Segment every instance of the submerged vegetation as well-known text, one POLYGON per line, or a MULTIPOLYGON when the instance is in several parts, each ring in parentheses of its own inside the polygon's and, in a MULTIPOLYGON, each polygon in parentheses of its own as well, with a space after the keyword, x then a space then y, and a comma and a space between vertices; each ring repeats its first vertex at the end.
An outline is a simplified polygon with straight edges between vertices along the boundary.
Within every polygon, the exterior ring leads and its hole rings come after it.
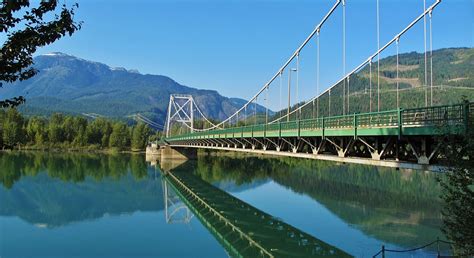
POLYGON ((26 148, 33 149, 73 149, 96 150, 111 150, 124 151, 128 150, 137 151, 144 150, 149 140, 155 137, 154 132, 147 125, 140 123, 132 126, 120 121, 116 121, 100 118, 93 120, 89 120, 83 117, 66 115, 57 113, 48 118, 35 116, 28 118, 21 115, 17 110, 12 108, 5 111, 0 109, 0 149, 26 148))

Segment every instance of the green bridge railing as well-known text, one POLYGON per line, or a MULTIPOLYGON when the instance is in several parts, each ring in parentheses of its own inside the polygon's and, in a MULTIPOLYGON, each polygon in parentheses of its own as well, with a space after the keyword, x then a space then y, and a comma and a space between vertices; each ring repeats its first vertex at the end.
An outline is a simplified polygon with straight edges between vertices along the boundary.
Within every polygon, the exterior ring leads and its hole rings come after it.
POLYGON ((220 138, 227 138, 250 137, 254 138, 271 137, 334 136, 356 136, 413 135, 438 135, 446 132, 446 130, 442 131, 440 127, 445 126, 449 133, 455 133, 459 134, 465 132, 469 126, 474 122, 474 102, 470 103, 466 103, 420 108, 402 109, 368 113, 364 113, 299 120, 269 124, 258 124, 238 127, 234 127, 189 133, 166 138, 165 140, 169 142, 193 139, 220 138))

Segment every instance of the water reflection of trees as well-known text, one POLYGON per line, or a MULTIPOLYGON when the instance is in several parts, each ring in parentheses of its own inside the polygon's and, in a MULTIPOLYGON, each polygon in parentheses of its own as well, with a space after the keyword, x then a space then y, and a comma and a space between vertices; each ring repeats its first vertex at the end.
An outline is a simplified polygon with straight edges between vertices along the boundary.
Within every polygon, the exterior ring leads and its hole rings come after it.
POLYGON ((100 218, 106 214, 119 214, 139 211, 157 211, 163 209, 161 180, 155 180, 154 169, 149 169, 143 155, 109 155, 74 153, 51 153, 29 152, 21 153, 0 153, 0 182, 5 187, 0 186, 0 216, 13 216, 18 217, 32 224, 41 224, 50 227, 57 227, 76 221, 81 221, 100 218))
POLYGON ((213 157, 207 156, 198 161, 197 172, 206 181, 213 182, 221 180, 231 180, 239 184, 269 178, 297 193, 305 194, 324 205, 339 217, 367 233, 380 239, 408 247, 430 241, 438 236, 443 236, 439 229, 441 225, 441 217, 440 210, 442 203, 439 198, 440 188, 436 180, 437 175, 418 171, 400 170, 370 166, 347 164, 300 159, 284 158, 273 158, 241 157, 237 158, 225 157, 213 157))
POLYGON ((41 172, 47 173, 49 177, 60 179, 64 181, 79 182, 84 181, 87 176, 98 181, 107 178, 119 178, 125 175, 129 172, 137 179, 144 178, 147 174, 147 165, 142 155, 135 155, 115 154, 111 155, 78 153, 61 153, 39 152, 14 152, 0 154, 0 181, 6 188, 10 188, 23 176, 35 176, 41 172))

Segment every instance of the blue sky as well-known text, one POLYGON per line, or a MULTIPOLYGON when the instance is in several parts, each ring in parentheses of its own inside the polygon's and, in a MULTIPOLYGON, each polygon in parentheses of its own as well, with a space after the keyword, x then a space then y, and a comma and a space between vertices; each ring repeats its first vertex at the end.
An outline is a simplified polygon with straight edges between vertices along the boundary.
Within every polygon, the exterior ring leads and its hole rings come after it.
MULTIPOLYGON (((80 0, 76 18, 84 22, 82 30, 70 38, 66 38, 39 50, 38 54, 59 51, 83 58, 129 69, 138 69, 141 73, 160 74, 169 76, 182 84, 199 88, 214 89, 226 96, 249 98, 274 74, 312 30, 334 3, 334 0, 201 0, 117 0, 113 1, 99 0, 80 0)), ((474 46, 474 2, 470 0, 443 0, 433 14, 433 41, 434 49, 446 47, 474 46)), ((347 71, 351 70, 376 50, 376 0, 347 0, 347 42, 347 71)), ((325 88, 343 75, 342 61, 342 16, 340 8, 321 30, 321 88, 325 88)), ((423 11, 423 0, 380 0, 381 46, 390 39, 423 11)), ((312 97, 315 92, 316 69, 315 65, 316 51, 315 44, 313 40, 301 54, 300 85, 300 96, 312 97)), ((423 23, 420 23, 401 40, 400 52, 423 50, 423 23)), ((395 54, 395 48, 390 48, 384 55, 395 54)), ((428 6, 435 1, 426 0, 428 6)))

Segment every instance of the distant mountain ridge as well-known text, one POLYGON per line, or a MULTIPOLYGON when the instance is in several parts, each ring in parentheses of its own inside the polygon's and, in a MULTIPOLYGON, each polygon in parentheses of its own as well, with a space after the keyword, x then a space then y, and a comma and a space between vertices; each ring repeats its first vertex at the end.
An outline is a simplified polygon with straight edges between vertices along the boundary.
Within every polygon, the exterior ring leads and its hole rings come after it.
MULTIPOLYGON (((164 121, 170 93, 192 94, 197 104, 207 117, 218 120, 224 119, 241 107, 247 101, 242 99, 225 97, 213 90, 198 89, 182 85, 167 76, 159 75, 142 74, 135 70, 129 70, 119 67, 111 67, 105 64, 86 60, 63 53, 56 52, 38 56, 34 58, 34 67, 40 71, 37 75, 28 80, 5 85, 0 90, 1 97, 10 97, 20 95, 26 96, 27 102, 21 108, 22 112, 27 114, 46 115, 56 112, 62 112, 75 114, 90 113, 95 113, 103 116, 123 118, 138 113, 144 114, 160 124, 164 121)), ((259 105, 256 109, 261 111, 265 108, 259 105)))
MULTIPOLYGON (((11 85, 4 85, 0 90, 0 98, 24 95, 28 100, 20 109, 24 114, 48 115, 54 112, 60 112, 76 114, 98 114, 102 116, 124 118, 139 113, 160 124, 164 122, 170 93, 192 94, 196 102, 205 115, 218 121, 226 118, 244 104, 247 100, 221 96, 217 91, 198 89, 182 85, 170 78, 162 75, 141 74, 136 70, 129 70, 119 67, 111 67, 105 64, 86 60, 62 53, 56 52, 35 57, 35 66, 40 72, 31 79, 11 85)), ((463 95, 474 101, 474 48, 446 48, 433 51, 433 64, 434 104, 458 103, 463 95)), ((423 106, 423 86, 425 78, 424 53, 411 52, 400 54, 399 59, 401 99, 402 107, 414 107, 423 106)), ((388 56, 380 60, 380 89, 388 92, 381 95, 381 110, 393 109, 395 105, 396 71, 396 56, 388 56)), ((352 76, 350 81, 351 103, 352 110, 362 110, 367 104, 366 95, 371 74, 373 82, 377 79, 375 69, 370 73, 368 65, 352 76)), ((332 92, 334 96, 341 96, 340 88, 332 92)), ((256 111, 263 113, 265 108, 259 104, 256 111)), ((341 105, 336 105, 332 109, 335 113, 341 105)), ((328 109, 323 103, 319 110, 328 109)), ((253 114, 252 109, 247 114, 253 114)))

